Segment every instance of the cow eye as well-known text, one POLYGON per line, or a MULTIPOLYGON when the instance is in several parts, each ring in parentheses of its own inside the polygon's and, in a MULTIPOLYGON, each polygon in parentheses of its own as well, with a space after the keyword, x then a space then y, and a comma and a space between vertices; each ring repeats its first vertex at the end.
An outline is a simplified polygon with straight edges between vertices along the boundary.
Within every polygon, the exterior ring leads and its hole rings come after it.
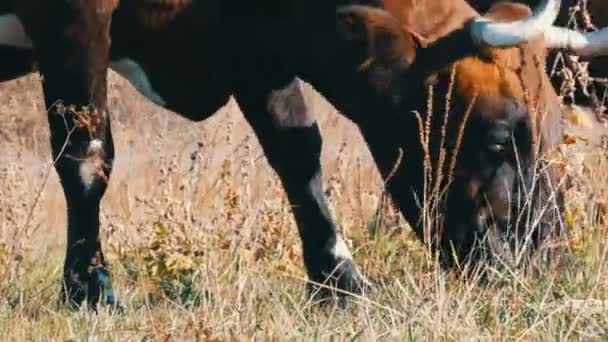
POLYGON ((504 152, 506 144, 500 143, 495 143, 488 146, 488 151, 492 153, 500 153, 504 152))

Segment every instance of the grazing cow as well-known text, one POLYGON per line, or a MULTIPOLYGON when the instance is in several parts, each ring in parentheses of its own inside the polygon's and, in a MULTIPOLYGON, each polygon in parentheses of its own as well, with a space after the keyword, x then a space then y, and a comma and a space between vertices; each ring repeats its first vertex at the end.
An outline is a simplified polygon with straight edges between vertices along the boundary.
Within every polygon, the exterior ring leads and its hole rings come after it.
MULTIPOLYGON (((570 78, 558 73, 551 78, 556 91, 566 91, 566 100, 571 100, 579 104, 593 108, 597 113, 603 116, 606 114, 606 98, 608 94, 608 56, 591 56, 581 55, 581 60, 589 62, 587 69, 591 79, 584 77, 574 84, 578 87, 571 93, 569 87, 573 85, 570 78)), ((567 0, 562 3, 560 12, 556 21, 557 25, 564 27, 574 26, 580 29, 590 31, 602 27, 608 26, 608 0, 567 0)), ((583 72, 578 65, 567 57, 563 59, 559 58, 558 51, 552 51, 547 60, 547 69, 552 72, 555 66, 560 66, 562 61, 572 72, 574 77, 578 78, 578 73, 583 72)), ((467 0, 476 10, 484 12, 494 4, 507 0, 467 0)), ((521 3, 531 6, 537 5, 540 0, 513 0, 513 2, 521 3)))
MULTIPOLYGON (((455 245, 458 258, 468 256, 476 238, 482 235, 484 221, 493 221, 502 229, 508 229, 512 201, 507 194, 519 191, 518 173, 526 180, 536 158, 531 143, 538 140, 547 152, 559 141, 559 102, 540 67, 545 56, 541 33, 550 29, 560 1, 545 0, 532 17, 521 8, 504 7, 482 17, 462 0, 392 1, 358 1, 372 6, 348 6, 348 1, 190 1, 125 0, 119 1, 99 0, 18 0, 12 8, 33 46, 40 73, 44 76, 43 89, 47 106, 55 166, 62 183, 68 207, 68 239, 62 291, 67 302, 115 303, 99 237, 99 205, 111 173, 114 152, 106 101, 106 71, 110 60, 129 60, 162 98, 166 107, 191 120, 204 120, 234 96, 259 139, 268 160, 280 178, 288 196, 302 241, 304 260, 310 280, 327 283, 347 292, 362 293, 369 284, 360 274, 329 213, 322 185, 320 157, 322 139, 314 115, 307 106, 298 77, 309 82, 359 127, 395 201, 420 238, 424 239, 422 201, 425 197, 424 172, 425 151, 419 140, 418 122, 412 110, 425 115, 426 89, 432 85, 439 95, 454 85, 445 145, 456 148, 462 139, 462 152, 455 165, 446 208, 440 211, 443 231, 440 249, 445 257, 455 245), (467 116, 463 139, 452 133, 467 116), (445 82, 446 75, 453 75, 454 82, 445 82), (516 139, 516 148, 510 145, 511 137, 516 139), (518 169, 514 158, 524 164, 518 169)), ((441 125, 430 126, 431 145, 435 144, 441 125)), ((442 103, 438 96, 433 98, 433 105, 442 103)), ((435 123, 442 116, 429 117, 435 123)))

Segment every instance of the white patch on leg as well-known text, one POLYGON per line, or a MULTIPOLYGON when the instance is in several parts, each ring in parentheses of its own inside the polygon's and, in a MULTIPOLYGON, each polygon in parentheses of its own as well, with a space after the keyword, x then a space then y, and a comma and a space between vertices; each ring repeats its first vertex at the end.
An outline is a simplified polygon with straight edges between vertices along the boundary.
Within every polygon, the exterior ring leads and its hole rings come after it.
POLYGON ((87 191, 90 188, 94 181, 96 177, 96 171, 92 164, 87 161, 85 161, 81 163, 79 172, 81 180, 87 191))
POLYGON ((103 142, 99 139, 94 139, 89 143, 88 152, 91 153, 101 153, 103 150, 103 142))
POLYGON ((342 238, 338 235, 336 237, 336 241, 334 245, 331 250, 332 255, 337 259, 352 259, 352 256, 346 244, 342 238))
POLYGON ((106 176, 104 172, 104 155, 103 142, 98 139, 94 139, 89 142, 85 157, 80 164, 79 173, 82 182, 87 191, 96 179, 100 178, 105 178, 106 176))
POLYGON ((154 90, 148 77, 144 70, 143 70, 139 64, 132 60, 127 58, 124 58, 110 63, 110 68, 111 68, 123 77, 127 79, 135 88, 139 92, 155 104, 165 107, 166 103, 162 97, 154 90))
POLYGON ((24 28, 21 22, 17 16, 13 14, 0 15, 0 45, 11 46, 21 48, 33 48, 32 41, 26 33, 24 28))
POLYGON ((352 263, 353 268, 350 270, 354 273, 350 275, 360 283, 356 286, 360 286, 362 291, 363 290, 370 288, 371 284, 367 278, 363 275, 354 263, 352 256, 344 240, 340 235, 336 235, 336 241, 334 245, 330 251, 335 260, 341 264, 347 261, 353 262, 352 263))
POLYGON ((272 115, 277 126, 285 128, 292 127, 309 127, 313 125, 316 119, 310 110, 302 86, 302 81, 296 78, 286 87, 282 89, 272 91, 268 98, 267 109, 272 115))

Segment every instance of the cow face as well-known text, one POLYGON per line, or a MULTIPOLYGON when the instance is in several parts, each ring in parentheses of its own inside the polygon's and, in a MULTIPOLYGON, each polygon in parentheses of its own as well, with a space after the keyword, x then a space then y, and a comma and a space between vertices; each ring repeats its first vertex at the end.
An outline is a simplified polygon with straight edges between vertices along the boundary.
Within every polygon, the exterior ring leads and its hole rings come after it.
MULTIPOLYGON (((357 71, 366 73, 372 89, 383 98, 374 102, 387 111, 382 119, 390 123, 375 131, 364 126, 378 126, 365 117, 360 125, 379 165, 387 154, 380 145, 384 143, 387 151, 397 144, 404 155, 400 166, 393 171, 382 170, 392 194, 406 218, 423 240, 425 233, 422 224, 425 213, 421 198, 437 200, 433 239, 444 253, 446 263, 451 263, 453 252, 460 258, 481 256, 472 249, 491 231, 495 238, 491 248, 516 244, 526 237, 528 242, 542 235, 530 230, 530 220, 522 220, 525 205, 536 208, 548 202, 549 198, 542 198, 532 191, 537 163, 559 140, 559 99, 552 89, 543 69, 546 49, 541 39, 526 37, 527 42, 508 45, 527 34, 508 36, 509 29, 503 26, 483 37, 497 38, 500 48, 494 48, 471 39, 472 23, 464 19, 461 27, 434 41, 424 41, 410 28, 405 28, 389 14, 377 9, 350 7, 342 15, 343 30, 346 37, 360 44, 358 48, 366 53, 357 71), (389 138, 391 132, 399 134, 400 138, 389 138), (542 146, 541 150, 535 150, 535 146, 542 146)), ((505 6, 502 11, 498 10, 482 20, 510 21, 529 14, 528 10, 505 6)), ((554 177, 549 183, 558 183, 554 177)))
MULTIPOLYGON (((538 167, 539 158, 549 157, 547 151, 537 151, 534 144, 544 139, 533 129, 537 116, 544 116, 548 118, 539 129, 543 129, 558 125, 561 112, 558 106, 549 107, 553 112, 539 113, 548 106, 537 107, 526 102, 525 92, 529 91, 531 98, 538 99, 539 79, 544 77, 542 70, 538 70, 538 77, 531 80, 533 88, 527 89, 523 76, 517 73, 532 73, 536 67, 532 64, 519 63, 525 70, 518 69, 502 64, 500 59, 489 57, 485 60, 478 57, 469 57, 457 62, 448 69, 454 80, 451 109, 448 114, 436 100, 439 119, 432 122, 448 120, 445 147, 448 161, 455 161, 453 168, 444 167, 447 177, 442 185, 448 189, 442 198, 445 203, 445 215, 442 223, 444 248, 453 248, 458 252, 468 253, 475 244, 484 247, 491 246, 491 253, 501 252, 503 244, 512 245, 517 251, 524 247, 522 241, 532 242, 542 236, 537 230, 542 226, 534 223, 540 216, 540 211, 530 212, 532 217, 525 217, 526 208, 547 206, 548 212, 555 212, 550 203, 537 203, 542 199, 533 190, 535 186, 541 188, 542 168, 538 167)), ((440 97, 447 93, 449 78, 445 70, 439 77, 436 95, 440 97)), ((557 95, 538 100, 558 103, 557 95)), ((441 148, 434 143, 432 151, 438 155, 441 148)), ((552 141, 542 141, 543 146, 552 145, 552 141)), ((510 51, 498 51, 502 55, 510 51)), ((478 257, 482 256, 477 253, 471 256, 478 257)), ((555 185, 559 179, 553 179, 555 185)))

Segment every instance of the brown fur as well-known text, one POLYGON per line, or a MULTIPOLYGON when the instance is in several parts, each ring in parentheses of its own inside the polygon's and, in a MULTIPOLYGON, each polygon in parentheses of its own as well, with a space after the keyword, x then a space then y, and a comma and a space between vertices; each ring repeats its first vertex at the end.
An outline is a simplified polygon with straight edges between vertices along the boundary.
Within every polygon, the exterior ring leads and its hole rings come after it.
MULTIPOLYGON (((384 45, 387 50, 407 51, 416 58, 403 70, 405 87, 414 91, 405 97, 409 107, 419 113, 427 113, 427 89, 424 85, 434 85, 433 112, 430 127, 430 148, 435 167, 444 167, 441 163, 441 126, 447 109, 445 100, 449 87, 451 69, 455 69, 454 87, 447 129, 447 159, 458 158, 454 173, 446 216, 446 238, 457 244, 462 243, 467 249, 467 227, 475 226, 478 217, 487 217, 488 209, 496 219, 508 220, 515 205, 507 200, 511 188, 504 189, 506 181, 518 178, 516 160, 507 158, 512 170, 511 174, 487 178, 496 170, 485 151, 488 134, 500 133, 501 124, 524 133, 516 144, 524 168, 532 167, 537 160, 552 159, 554 149, 561 143, 561 115, 560 100, 552 87, 544 68, 547 51, 541 39, 510 48, 473 47, 467 29, 469 21, 480 15, 464 2, 435 0, 419 1, 386 1, 383 7, 400 21, 402 36, 423 37, 425 48, 418 48, 412 52, 400 46, 408 40, 398 35, 394 23, 379 28, 378 20, 370 21, 373 31, 392 31, 393 45, 384 45), (467 121, 461 148, 453 154, 455 135, 463 119, 467 121), (540 155, 534 154, 534 142, 541 145, 540 155), (516 124, 525 123, 523 131, 516 124), (531 140, 526 140, 526 129, 531 140)), ((527 6, 506 3, 497 5, 487 12, 486 17, 498 21, 510 21, 526 17, 531 13, 527 6)), ((423 152, 416 154, 416 145, 402 147, 407 153, 403 163, 410 168, 421 168, 424 161, 423 152)), ((423 188, 422 179, 410 174, 411 183, 399 185, 405 188, 423 188)), ((560 182, 560 169, 549 169, 553 184, 560 182)), ((424 137, 414 124, 404 135, 424 137)), ((539 185, 538 203, 545 202, 545 185, 539 185)))
POLYGON ((445 36, 446 34, 462 27, 463 23, 478 15, 467 3, 460 1, 446 1, 402 0, 383 0, 383 8, 401 22, 404 28, 411 30, 423 37, 430 43, 439 37, 445 36))
MULTIPOLYGON (((541 40, 536 40, 518 47, 504 49, 488 48, 481 50, 476 56, 466 57, 455 62, 458 94, 470 100, 476 93, 479 101, 487 106, 502 106, 500 98, 510 98, 528 106, 531 113, 546 112, 553 116, 547 124, 549 132, 554 132, 561 112, 557 95, 549 86, 549 80, 544 70, 544 62, 548 53, 541 40)), ((468 20, 479 15, 464 2, 449 1, 384 0, 384 8, 400 20, 402 27, 406 33, 412 31, 420 34, 428 39, 427 44, 437 40, 455 31, 463 28, 468 20)), ((491 8, 484 16, 497 21, 511 21, 528 16, 531 12, 529 7, 520 4, 500 3, 491 8)), ((557 143, 560 138, 553 133, 545 135, 551 139, 551 145, 557 143)), ((494 113, 501 112, 500 108, 481 110, 485 113, 494 113)), ((372 30, 379 30, 379 20, 373 20, 372 30)), ((392 23, 381 30, 393 31, 396 24, 392 23)), ((458 46, 447 46, 446 49, 458 49, 458 46)), ((400 42, 398 50, 406 51, 400 42)), ((407 52, 408 56, 414 54, 411 50, 407 52)), ((398 41, 406 41, 402 37, 398 41)))
MULTIPOLYGON (((586 30, 593 27, 598 28, 608 26, 608 0, 564 0, 561 5, 561 9, 555 25, 565 27, 571 27, 580 30, 586 30), (578 6, 579 3, 587 5, 587 12, 577 12, 572 19, 571 10, 573 6, 578 6)), ((581 82, 575 92, 573 100, 583 105, 595 107, 601 105, 603 94, 605 87, 597 85, 592 82, 588 84, 581 82)), ((590 63, 588 69, 591 77, 602 78, 608 77, 608 57, 602 56, 598 57, 589 58, 590 63)), ((484 12, 492 7, 496 8, 507 0, 467 0, 469 4, 479 11, 484 12)), ((561 75, 557 74, 552 79, 554 88, 560 92, 563 79, 561 75)), ((515 2, 530 6, 535 6, 541 1, 537 0, 512 0, 515 2)), ((547 66, 550 71, 556 60, 556 53, 551 53, 547 60, 547 66)), ((567 66, 577 73, 578 66, 567 61, 567 66)), ((516 7, 507 2, 507 6, 516 7)), ((561 63, 557 63, 559 72, 561 63)))
MULTIPOLYGON (((106 108, 106 70, 109 58, 111 16, 119 0, 76 0, 70 2, 70 13, 76 20, 62 22, 50 24, 63 17, 67 14, 62 13, 55 1, 43 0, 24 0, 15 2, 15 10, 23 22, 27 32, 37 48, 38 58, 45 61, 39 67, 49 83, 59 82, 58 87, 78 88, 74 95, 75 99, 69 98, 61 98, 67 103, 90 103, 103 110, 106 108), (56 44, 64 45, 67 40, 71 43, 64 51, 59 52, 56 44), (48 60, 57 65, 50 66, 48 60)), ((48 99, 53 101, 57 99, 48 99)))
MULTIPOLYGON (((111 45, 113 57, 127 57, 137 62, 170 109, 192 120, 205 120, 234 95, 286 188, 303 239, 305 261, 312 281, 325 282, 339 263, 335 249, 324 250, 339 242, 323 196, 319 159, 322 140, 312 116, 298 122, 274 122, 267 108, 268 95, 299 77, 311 83, 360 128, 395 201, 419 237, 423 238, 421 199, 427 195, 421 166, 428 161, 418 138, 428 133, 435 165, 441 125, 443 109, 450 106, 446 148, 457 162, 449 198, 442 214, 445 223, 444 242, 456 242, 465 255, 481 228, 479 222, 491 210, 500 219, 507 217, 511 202, 504 196, 518 187, 512 176, 516 173, 511 154, 504 138, 522 122, 523 139, 513 148, 522 150, 526 169, 533 166, 530 136, 541 142, 545 151, 559 140, 559 101, 550 88, 543 67, 544 46, 537 41, 507 50, 475 47, 467 28, 478 14, 462 0, 411 0, 359 1, 379 7, 351 6, 335 12, 337 3, 319 0, 233 1, 122 0, 115 13, 116 0, 15 0, 15 8, 36 48, 49 113, 52 145, 57 168, 68 202, 68 247, 64 270, 64 295, 77 304, 87 297, 92 304, 101 299, 100 287, 111 293, 99 239, 99 205, 109 178, 114 153, 106 102, 106 75, 111 45), (419 131, 413 111, 426 115, 424 132, 419 131), (450 87, 451 70, 456 70, 452 101, 445 101, 450 87), (430 84, 437 90, 432 100, 427 99, 430 84), (488 156, 491 148, 498 146, 499 152, 488 156), (63 100, 67 106, 54 106, 57 100, 63 100), (426 104, 432 104, 434 111, 427 110, 426 104)), ((360 294, 365 284, 352 262, 342 267, 336 287, 360 294)), ((524 15, 524 8, 504 5, 487 14, 503 21, 524 15)), ((302 114, 306 103, 299 103, 295 116, 302 114)), ((104 301, 114 303, 113 295, 105 296, 104 301)), ((444 244, 444 256, 451 255, 444 244)), ((291 106, 281 106, 283 112, 291 106)))
MULTIPOLYGON (((356 34, 365 36, 368 48, 367 54, 371 57, 361 64, 361 69, 365 68, 375 61, 384 64, 397 64, 405 68, 412 63, 415 57, 415 48, 414 37, 411 35, 404 35, 402 30, 408 30, 403 27, 401 22, 394 17, 383 10, 357 6, 346 7, 348 14, 341 18, 342 29, 347 35, 356 32, 356 34), (356 28, 357 25, 364 25, 361 29, 356 28)), ((354 36, 349 38, 356 39, 354 36)))
POLYGON ((179 14, 193 4, 193 0, 135 0, 134 5, 136 9, 137 18, 144 27, 154 29, 158 29, 168 25, 175 21, 179 14))

